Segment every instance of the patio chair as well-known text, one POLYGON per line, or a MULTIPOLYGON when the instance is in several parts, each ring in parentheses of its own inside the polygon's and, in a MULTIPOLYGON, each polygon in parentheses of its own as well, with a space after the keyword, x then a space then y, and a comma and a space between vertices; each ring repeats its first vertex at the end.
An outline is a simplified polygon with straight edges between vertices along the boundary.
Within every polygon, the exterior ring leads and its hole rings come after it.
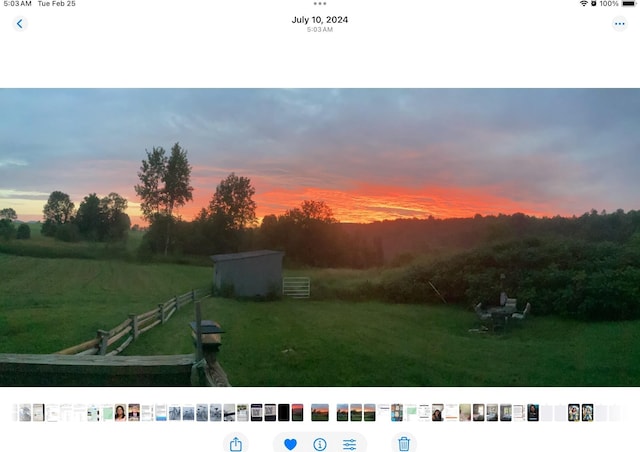
POLYGON ((478 303, 475 307, 474 309, 480 320, 484 321, 491 320, 492 317, 490 313, 482 309, 482 303, 478 303))
POLYGON ((524 320, 530 311, 531 309, 531 304, 529 303, 527 303, 522 313, 514 313, 512 314, 512 318, 520 320, 524 320))

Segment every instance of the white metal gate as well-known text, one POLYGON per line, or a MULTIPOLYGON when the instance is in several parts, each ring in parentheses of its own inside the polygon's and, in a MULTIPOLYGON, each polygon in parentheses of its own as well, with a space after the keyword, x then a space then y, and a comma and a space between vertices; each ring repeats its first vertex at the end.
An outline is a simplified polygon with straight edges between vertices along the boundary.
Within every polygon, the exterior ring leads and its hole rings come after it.
POLYGON ((282 284, 284 296, 289 296, 293 298, 310 298, 310 277, 285 277, 282 284))

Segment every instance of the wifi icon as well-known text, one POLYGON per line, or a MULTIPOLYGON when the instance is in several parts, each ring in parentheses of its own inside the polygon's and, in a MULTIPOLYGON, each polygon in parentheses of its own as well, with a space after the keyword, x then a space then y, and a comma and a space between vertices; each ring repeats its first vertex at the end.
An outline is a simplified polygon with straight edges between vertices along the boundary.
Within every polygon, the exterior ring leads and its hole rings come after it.
POLYGON ((586 0, 581 0, 580 3, 583 7, 587 5, 589 2, 586 0))

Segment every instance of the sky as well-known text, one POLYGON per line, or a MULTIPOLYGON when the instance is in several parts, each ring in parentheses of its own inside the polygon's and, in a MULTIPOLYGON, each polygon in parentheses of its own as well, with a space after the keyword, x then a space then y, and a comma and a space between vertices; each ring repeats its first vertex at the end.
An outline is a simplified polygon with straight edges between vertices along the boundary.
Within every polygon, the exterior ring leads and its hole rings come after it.
POLYGON ((38 220, 51 191, 67 192, 76 206, 91 192, 103 197, 113 191, 128 199, 131 221, 142 224, 135 189, 141 162, 152 147, 162 147, 168 152, 177 141, 186 151, 192 170, 193 201, 177 212, 188 221, 211 200, 217 186, 230 172, 249 178, 256 191, 257 217, 281 214, 307 200, 326 201, 340 222, 366 222, 402 218, 443 218, 520 213, 537 216, 578 216, 593 209, 603 211, 640 209, 640 89, 85 89, 0 89, 0 208, 13 208, 22 221, 38 220))

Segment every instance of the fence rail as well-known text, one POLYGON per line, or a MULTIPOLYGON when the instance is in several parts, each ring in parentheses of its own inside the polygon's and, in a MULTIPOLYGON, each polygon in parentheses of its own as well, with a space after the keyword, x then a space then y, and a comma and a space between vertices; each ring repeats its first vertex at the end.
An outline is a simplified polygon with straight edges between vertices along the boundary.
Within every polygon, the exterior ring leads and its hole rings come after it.
POLYGON ((209 296, 209 291, 201 289, 193 290, 181 295, 177 295, 167 302, 159 304, 157 308, 141 314, 130 314, 129 318, 111 330, 98 330, 95 338, 54 353, 60 355, 107 355, 112 356, 120 353, 142 334, 159 325, 166 323, 175 312, 188 304, 209 296), (119 344, 115 349, 109 351, 109 347, 119 344))

